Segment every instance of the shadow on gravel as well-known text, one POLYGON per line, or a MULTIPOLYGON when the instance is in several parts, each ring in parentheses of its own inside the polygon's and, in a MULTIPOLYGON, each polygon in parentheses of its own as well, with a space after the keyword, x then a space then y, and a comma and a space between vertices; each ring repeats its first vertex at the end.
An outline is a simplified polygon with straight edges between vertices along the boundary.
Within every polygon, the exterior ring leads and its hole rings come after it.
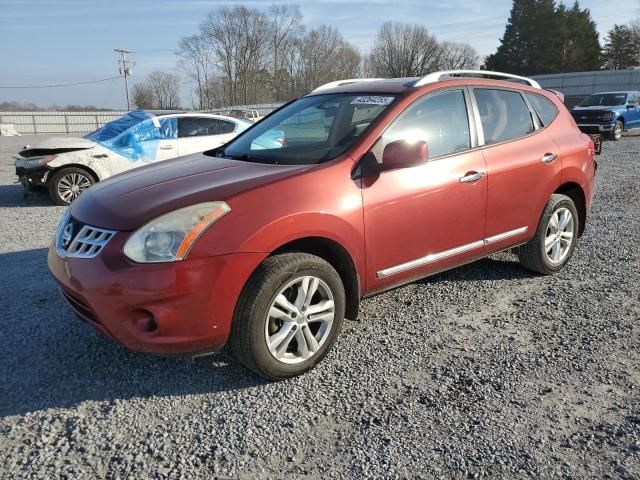
MULTIPOLYGON (((107 402, 105 408, 114 408, 117 400, 150 397, 172 397, 234 390, 260 386, 268 383, 241 367, 223 353, 190 361, 178 358, 166 358, 132 352, 103 337, 88 325, 78 320, 61 298, 46 265, 47 248, 0 254, 0 330, 3 340, 0 350, 0 375, 3 393, 0 397, 0 417, 18 415, 43 409, 75 406, 85 401, 107 402)), ((499 259, 487 259, 426 279, 421 282, 469 281, 523 278, 530 275, 511 259, 511 255, 501 254, 499 259)))
POLYGON ((471 281, 494 280, 508 280, 528 278, 537 275, 524 269, 520 264, 516 255, 506 252, 501 252, 490 257, 478 260, 474 262, 418 281, 418 283, 435 283, 445 281, 471 281))
POLYGON ((90 326, 78 320, 60 297, 55 283, 48 272, 46 262, 47 248, 0 254, 0 332, 3 336, 0 351, 0 376, 2 383, 0 398, 0 417, 19 415, 44 409, 72 407, 86 401, 106 402, 105 409, 115 408, 117 400, 150 397, 178 397, 248 388, 269 383, 239 366, 224 353, 189 361, 182 358, 166 358, 132 352, 103 337, 90 326))
POLYGON ((55 206, 55 205, 45 190, 30 193, 25 199, 23 187, 19 184, 14 184, 12 185, 0 185, 0 208, 5 207, 42 207, 55 206))

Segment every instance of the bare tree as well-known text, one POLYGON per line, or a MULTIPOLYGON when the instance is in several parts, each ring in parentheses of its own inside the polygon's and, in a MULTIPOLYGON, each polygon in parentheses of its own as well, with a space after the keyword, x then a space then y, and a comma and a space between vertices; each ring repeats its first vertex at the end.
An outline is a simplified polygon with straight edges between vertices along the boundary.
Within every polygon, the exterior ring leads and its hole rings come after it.
POLYGON ((132 90, 132 99, 135 106, 139 109, 149 109, 154 108, 154 102, 153 93, 150 87, 145 83, 140 83, 135 85, 132 90))
POLYGON ((262 76, 268 67, 269 63, 271 25, 267 16, 262 12, 256 9, 249 9, 243 6, 238 6, 231 8, 223 7, 209 14, 206 20, 201 26, 201 32, 208 42, 212 49, 216 63, 225 79, 226 97, 230 103, 246 103, 257 100, 263 93, 264 85, 254 79, 262 76))
POLYGON ((443 70, 470 69, 474 69, 478 67, 479 63, 479 56, 474 48, 467 44, 451 42, 445 42, 441 44, 441 54, 438 69, 443 70))
POLYGON ((271 25, 271 46, 273 58, 273 69, 272 73, 274 89, 274 98, 277 102, 282 99, 280 93, 283 89, 281 85, 286 79, 286 68, 283 68, 287 54, 291 52, 304 29, 302 22, 302 15, 298 5, 279 5, 273 4, 269 10, 271 25))
POLYGON ((198 101, 198 109, 208 109, 212 107, 207 87, 209 78, 213 65, 213 58, 210 45, 202 35, 192 35, 181 38, 176 54, 182 58, 178 63, 179 68, 195 83, 198 101))
POLYGON ((467 44, 449 43, 440 44, 423 26, 387 22, 380 29, 371 54, 363 60, 360 54, 335 28, 324 25, 305 33, 298 5, 273 5, 266 11, 240 5, 219 8, 210 13, 200 27, 200 34, 181 39, 177 53, 181 57, 180 66, 196 86, 194 106, 204 109, 222 106, 285 100, 305 93, 323 83, 337 79, 357 76, 362 71, 369 76, 397 77, 421 75, 440 68, 454 69, 476 67, 479 55, 467 44))
POLYGON ((323 25, 316 29, 312 30, 297 43, 297 54, 292 57, 294 67, 299 77, 297 82, 297 91, 291 93, 298 94, 305 93, 322 84, 340 78, 348 78, 357 76, 361 61, 360 53, 343 38, 341 34, 333 27, 323 25))
POLYGON ((147 87, 151 92, 153 97, 153 107, 160 109, 170 109, 177 108, 179 104, 179 77, 175 74, 158 71, 154 71, 148 75, 145 83, 147 87))
POLYGON ((428 32, 424 26, 385 22, 379 31, 372 50, 368 60, 368 69, 374 76, 391 77, 398 77, 419 76, 434 70, 438 68, 442 51, 435 37, 428 32))

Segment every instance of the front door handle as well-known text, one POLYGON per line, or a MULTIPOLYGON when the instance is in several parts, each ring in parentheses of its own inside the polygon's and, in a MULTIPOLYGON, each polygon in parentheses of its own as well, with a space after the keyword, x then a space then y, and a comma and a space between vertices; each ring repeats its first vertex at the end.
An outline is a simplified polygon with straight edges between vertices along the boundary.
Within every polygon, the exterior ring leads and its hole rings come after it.
POLYGON ((553 153, 547 153, 540 158, 541 162, 544 163, 548 164, 553 162, 557 159, 557 155, 553 153))
POLYGON ((173 148, 173 146, 171 145, 163 145, 159 147, 160 149, 165 150, 172 150, 173 148))
POLYGON ((469 172, 464 176, 459 179, 460 183, 470 183, 475 182, 481 179, 485 175, 484 172, 471 171, 473 172, 469 172))

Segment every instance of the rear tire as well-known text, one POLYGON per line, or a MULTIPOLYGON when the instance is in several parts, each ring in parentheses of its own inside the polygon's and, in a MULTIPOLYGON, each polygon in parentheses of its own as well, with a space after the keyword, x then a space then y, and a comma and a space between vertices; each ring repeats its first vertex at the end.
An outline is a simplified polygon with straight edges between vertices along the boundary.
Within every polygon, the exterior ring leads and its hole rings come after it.
POLYGON ((76 167, 66 167, 55 171, 48 183, 49 194, 56 205, 67 206, 89 187, 95 183, 94 177, 86 170, 76 167))
POLYGON ((622 137, 622 135, 624 128, 622 121, 618 120, 614 125, 614 126, 609 136, 610 139, 614 141, 619 141, 622 137))
POLYGON ((302 374, 314 367, 323 359, 335 342, 342 327, 345 309, 345 291, 340 277, 334 268, 322 258, 307 253, 284 253, 267 258, 258 268, 246 284, 236 307, 229 343, 230 350, 237 360, 254 372, 268 379, 281 380, 302 374))
POLYGON ((560 271, 566 264, 572 256, 577 241, 579 229, 579 217, 574 202, 570 197, 559 194, 553 194, 547 204, 539 221, 535 235, 528 243, 519 247, 518 254, 521 264, 527 269, 540 274, 549 275, 560 271))

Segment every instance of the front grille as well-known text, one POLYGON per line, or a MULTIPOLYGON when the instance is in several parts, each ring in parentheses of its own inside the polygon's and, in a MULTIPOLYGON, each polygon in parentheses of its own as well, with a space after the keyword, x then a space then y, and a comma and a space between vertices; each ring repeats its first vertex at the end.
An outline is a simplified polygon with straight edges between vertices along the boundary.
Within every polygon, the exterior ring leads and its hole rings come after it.
POLYGON ((76 220, 67 213, 61 221, 56 236, 56 249, 61 256, 77 258, 92 258, 96 257, 111 239, 115 235, 116 231, 96 227, 84 224, 76 220))
POLYGON ((114 231, 102 229, 95 227, 85 225, 75 237, 72 241, 67 250, 67 257, 88 258, 92 258, 99 254, 102 249, 115 234, 114 231))
POLYGON ((595 122, 608 121, 611 115, 609 112, 604 113, 602 112, 576 112, 573 114, 577 123, 591 122, 595 122))

